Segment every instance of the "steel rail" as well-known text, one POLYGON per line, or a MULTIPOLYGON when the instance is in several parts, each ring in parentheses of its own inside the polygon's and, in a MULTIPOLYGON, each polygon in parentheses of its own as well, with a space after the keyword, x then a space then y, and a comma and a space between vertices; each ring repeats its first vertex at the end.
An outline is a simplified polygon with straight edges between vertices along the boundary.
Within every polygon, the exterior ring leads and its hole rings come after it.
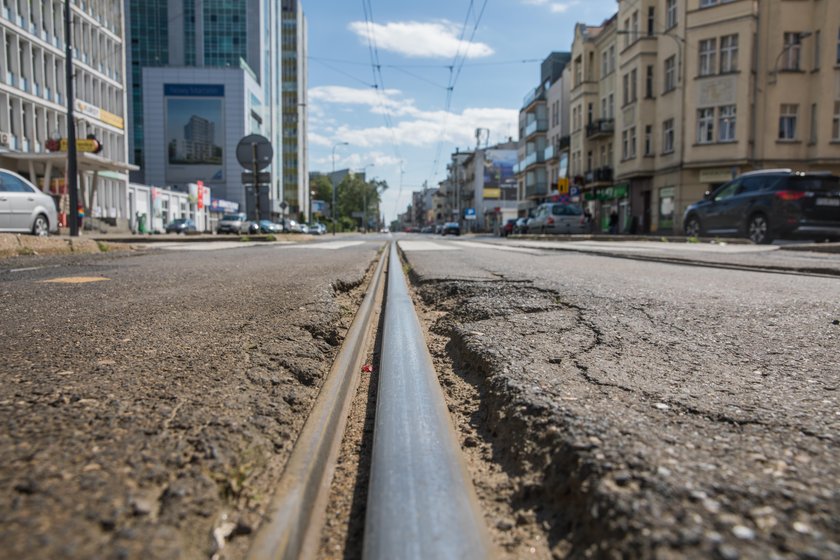
POLYGON ((372 331, 371 320, 376 300, 380 299, 380 292, 388 247, 387 242, 365 296, 298 438, 274 496, 267 510, 266 519, 257 532, 247 556, 248 560, 314 558, 317 554, 332 479, 351 404, 359 381, 360 370, 372 331))
POLYGON ((395 243, 391 245, 376 410, 371 474, 367 505, 363 556, 366 560, 445 559, 491 558, 497 556, 488 534, 471 480, 464 463, 441 388, 438 382, 421 327, 408 291, 395 243))

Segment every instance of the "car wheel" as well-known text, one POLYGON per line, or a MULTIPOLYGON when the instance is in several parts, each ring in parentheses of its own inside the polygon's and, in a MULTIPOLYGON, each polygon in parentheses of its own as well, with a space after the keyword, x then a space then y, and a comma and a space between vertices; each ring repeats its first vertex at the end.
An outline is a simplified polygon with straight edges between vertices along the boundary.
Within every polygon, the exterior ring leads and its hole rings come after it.
POLYGON ((696 216, 690 216, 686 221, 684 228, 684 232, 686 236, 691 237, 699 237, 701 234, 701 226, 699 220, 696 216))
POLYGON ((769 244, 772 240, 769 230, 769 225, 766 217, 762 214, 754 214, 749 220, 747 228, 747 234, 750 240, 757 244, 769 244))
POLYGON ((32 234, 38 236, 47 236, 49 233, 49 223, 47 219, 43 214, 39 214, 35 219, 32 228, 32 234))

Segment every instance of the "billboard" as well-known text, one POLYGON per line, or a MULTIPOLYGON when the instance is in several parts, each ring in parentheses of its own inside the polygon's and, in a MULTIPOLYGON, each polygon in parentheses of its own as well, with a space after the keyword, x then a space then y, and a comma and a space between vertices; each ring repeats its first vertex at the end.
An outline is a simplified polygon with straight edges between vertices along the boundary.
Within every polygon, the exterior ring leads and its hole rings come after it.
POLYGON ((484 188, 516 188, 517 184, 513 169, 517 162, 517 154, 516 150, 510 149, 489 149, 485 151, 484 164, 484 188))
POLYGON ((225 137, 224 116, 224 85, 204 84, 164 84, 166 164, 165 176, 168 183, 194 183, 200 180, 207 182, 224 182, 224 141, 225 137))

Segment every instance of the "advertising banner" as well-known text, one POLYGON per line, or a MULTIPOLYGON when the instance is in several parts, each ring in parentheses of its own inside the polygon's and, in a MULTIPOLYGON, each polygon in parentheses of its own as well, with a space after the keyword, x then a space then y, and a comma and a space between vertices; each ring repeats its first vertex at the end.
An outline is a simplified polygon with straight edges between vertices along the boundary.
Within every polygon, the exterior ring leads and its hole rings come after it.
POLYGON ((224 85, 200 84, 164 84, 166 160, 166 180, 170 183, 193 183, 199 180, 206 182, 224 182, 224 141, 225 135, 223 106, 224 102, 224 85))
POLYGON ((515 175, 513 169, 517 162, 517 155, 516 150, 508 149, 489 149, 485 151, 484 168, 484 187, 489 188, 516 189, 517 184, 515 175))

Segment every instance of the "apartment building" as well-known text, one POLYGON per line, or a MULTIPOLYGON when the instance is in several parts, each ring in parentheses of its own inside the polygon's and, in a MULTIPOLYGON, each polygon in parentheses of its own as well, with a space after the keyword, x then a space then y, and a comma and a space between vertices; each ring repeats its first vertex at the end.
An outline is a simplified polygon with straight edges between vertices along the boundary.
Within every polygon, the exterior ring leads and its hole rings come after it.
POLYGON ((282 119, 283 143, 282 147, 283 199, 288 205, 288 210, 293 213, 305 212, 309 208, 311 195, 309 185, 306 118, 308 85, 307 80, 307 24, 300 0, 282 0, 281 12, 282 26, 280 53, 282 62, 282 111, 277 111, 275 119, 282 119))
POLYGON ((525 95, 519 114, 519 139, 517 149, 518 160, 514 168, 517 181, 518 214, 524 216, 549 197, 557 194, 559 169, 562 155, 567 151, 565 147, 561 148, 561 138, 568 135, 568 115, 569 84, 563 80, 564 71, 572 55, 568 52, 552 52, 540 65, 540 84, 525 95))
POLYGON ((827 0, 778 0, 766 3, 747 0, 619 0, 616 16, 597 28, 578 24, 573 45, 572 132, 572 175, 581 187, 584 199, 602 225, 611 211, 619 212, 621 231, 679 233, 684 208, 739 173, 758 169, 788 167, 798 170, 840 172, 840 3, 827 0), (616 45, 616 63, 611 67, 609 46, 616 45), (613 115, 610 93, 618 104, 613 115), (603 171, 612 162, 612 177, 603 171), (612 125, 612 133, 597 136, 612 125))
MULTIPOLYGON (((20 173, 44 190, 54 195, 62 220, 66 219, 69 203, 64 179, 67 159, 61 140, 67 137, 67 105, 65 67, 64 0, 27 1, 0 0, 0 45, 4 46, 0 60, 0 166, 20 173)), ((124 22, 122 3, 116 0, 76 0, 71 3, 74 56, 74 105, 77 139, 97 141, 87 143, 78 155, 80 199, 87 216, 97 218, 112 225, 127 225, 131 215, 128 205, 128 157, 124 116, 126 112, 124 22)))
POLYGON ((572 193, 588 206, 596 220, 605 219, 614 208, 628 206, 626 193, 613 190, 613 178, 616 165, 616 128, 615 124, 617 89, 617 15, 596 26, 576 25, 572 53, 572 81, 570 93, 570 141, 572 193))

